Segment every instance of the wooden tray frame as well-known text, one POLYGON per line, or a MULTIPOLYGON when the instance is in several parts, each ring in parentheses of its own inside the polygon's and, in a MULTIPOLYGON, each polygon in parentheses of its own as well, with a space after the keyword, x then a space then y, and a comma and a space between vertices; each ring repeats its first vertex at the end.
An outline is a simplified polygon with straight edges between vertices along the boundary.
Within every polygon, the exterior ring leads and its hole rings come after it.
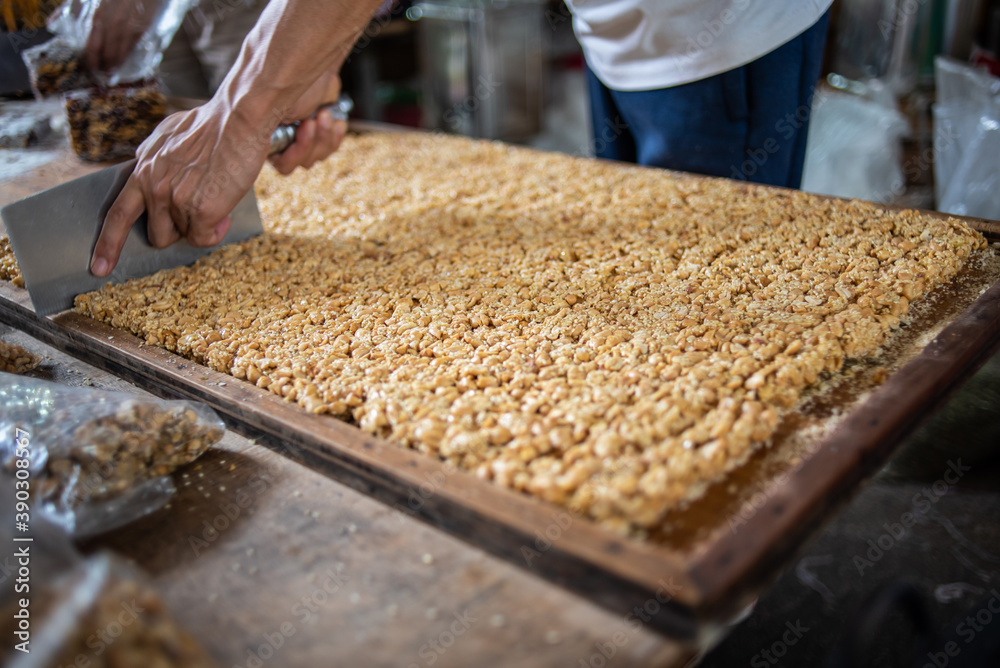
MULTIPOLYGON (((26 290, 0 282, 0 319, 54 347, 164 397, 194 399, 212 406, 232 429, 390 505, 626 616, 630 615, 677 639, 694 639, 702 623, 735 614, 775 575, 798 545, 845 500, 858 483, 884 463, 896 444, 914 429, 1000 347, 1000 281, 989 288, 922 350, 853 410, 816 447, 813 455, 771 488, 766 503, 736 532, 717 532, 690 553, 621 537, 582 517, 570 516, 561 508, 489 483, 431 458, 374 437, 329 416, 314 416, 262 389, 140 341, 132 335, 69 311, 42 319, 34 313, 26 290)), ((977 227, 997 224, 969 219, 977 227)), ((390 129, 371 124, 369 129, 390 129)))
POLYGON ((563 509, 489 483, 431 458, 373 437, 332 417, 312 415, 270 393, 159 348, 144 345, 137 337, 70 311, 43 319, 33 313, 26 290, 0 284, 0 319, 58 349, 164 397, 194 399, 212 406, 232 429, 378 499, 625 615, 655 600, 657 613, 646 620, 652 627, 678 638, 693 638, 701 621, 732 614, 781 568, 786 558, 856 485, 883 463, 893 447, 1000 347, 1000 285, 995 284, 839 424, 808 459, 772 489, 766 502, 737 533, 718 531, 708 545, 691 555, 617 536, 578 516, 567 527, 563 509))

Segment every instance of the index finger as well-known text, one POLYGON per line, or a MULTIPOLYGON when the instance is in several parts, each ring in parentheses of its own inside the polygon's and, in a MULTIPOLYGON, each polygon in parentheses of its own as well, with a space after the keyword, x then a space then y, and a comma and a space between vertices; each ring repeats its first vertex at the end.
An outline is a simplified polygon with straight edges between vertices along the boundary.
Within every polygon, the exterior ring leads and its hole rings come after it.
POLYGON ((98 277, 104 277, 111 273, 118 261, 122 249, 133 225, 145 210, 145 201, 142 189, 132 175, 106 215, 91 261, 91 273, 98 277))

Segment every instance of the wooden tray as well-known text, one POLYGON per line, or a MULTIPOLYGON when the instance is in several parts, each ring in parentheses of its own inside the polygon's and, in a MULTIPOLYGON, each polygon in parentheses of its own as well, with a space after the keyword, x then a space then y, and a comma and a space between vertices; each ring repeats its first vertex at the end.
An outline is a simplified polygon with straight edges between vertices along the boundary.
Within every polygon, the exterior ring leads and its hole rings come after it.
POLYGON ((896 445, 1000 346, 1000 254, 992 247, 950 284, 940 288, 915 308, 911 323, 892 337, 880 359, 850 367, 838 383, 813 394, 801 409, 786 417, 771 447, 757 452, 750 462, 687 509, 669 515, 661 528, 644 540, 623 538, 560 508, 483 481, 415 452, 370 436, 352 426, 329 417, 312 415, 264 390, 144 343, 134 336, 68 311, 48 319, 35 316, 26 291, 0 282, 0 319, 59 349, 165 397, 193 398, 213 406, 233 429, 387 503, 400 512, 420 518, 622 614, 680 638, 693 638, 702 622, 719 620, 744 606, 777 573, 793 550, 873 471, 883 463, 896 445), (887 371, 888 379, 878 387, 877 379, 887 371))

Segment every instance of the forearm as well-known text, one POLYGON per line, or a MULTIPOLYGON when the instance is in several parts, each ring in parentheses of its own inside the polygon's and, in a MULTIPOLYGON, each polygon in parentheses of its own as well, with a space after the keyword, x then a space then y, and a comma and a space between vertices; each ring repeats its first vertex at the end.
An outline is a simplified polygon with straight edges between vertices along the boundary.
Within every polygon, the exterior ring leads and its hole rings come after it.
POLYGON ((252 125, 268 131, 282 121, 297 120, 288 116, 294 104, 321 74, 341 66, 381 0, 272 0, 245 41, 238 60, 222 84, 213 101, 252 125))

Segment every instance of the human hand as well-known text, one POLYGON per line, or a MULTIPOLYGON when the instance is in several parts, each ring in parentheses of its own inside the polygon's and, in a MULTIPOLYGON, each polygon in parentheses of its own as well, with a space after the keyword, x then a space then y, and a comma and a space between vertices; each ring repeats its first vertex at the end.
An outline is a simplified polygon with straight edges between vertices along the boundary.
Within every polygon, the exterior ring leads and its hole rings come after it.
POLYGON ((271 129, 245 120, 239 113, 214 99, 201 107, 168 116, 138 149, 135 169, 106 216, 91 262, 91 272, 98 277, 108 276, 116 264, 131 227, 143 212, 147 213, 148 242, 156 248, 167 247, 185 236, 192 246, 207 247, 220 243, 231 226, 229 215, 246 192, 251 188, 268 152, 271 129))
POLYGON ((84 52, 84 63, 91 72, 107 72, 120 66, 134 50, 140 39, 149 27, 158 12, 162 0, 101 0, 93 15, 91 31, 84 52))
POLYGON ((304 93, 290 110, 284 122, 290 122, 303 119, 297 129, 294 143, 282 152, 269 158, 273 166, 282 174, 289 174, 299 166, 307 169, 330 155, 338 149, 347 131, 347 123, 340 119, 334 119, 329 110, 323 109, 313 118, 309 118, 320 106, 337 100, 340 94, 341 82, 338 74, 332 70, 325 73, 304 93))
MULTIPOLYGON (((149 242, 156 247, 165 247, 185 236, 195 246, 218 245, 230 227, 229 214, 252 185, 269 151, 271 134, 280 121, 306 119, 321 104, 338 98, 340 82, 336 72, 380 0, 271 0, 254 29, 248 34, 236 63, 209 102, 191 111, 175 114, 165 119, 138 149, 135 169, 106 216, 91 261, 91 273, 102 278, 113 270, 132 225, 143 212, 147 213, 149 242)), ((308 166, 334 152, 346 131, 345 123, 335 123, 327 113, 301 123, 296 142, 273 161, 276 168, 287 174, 299 166, 308 166)))

